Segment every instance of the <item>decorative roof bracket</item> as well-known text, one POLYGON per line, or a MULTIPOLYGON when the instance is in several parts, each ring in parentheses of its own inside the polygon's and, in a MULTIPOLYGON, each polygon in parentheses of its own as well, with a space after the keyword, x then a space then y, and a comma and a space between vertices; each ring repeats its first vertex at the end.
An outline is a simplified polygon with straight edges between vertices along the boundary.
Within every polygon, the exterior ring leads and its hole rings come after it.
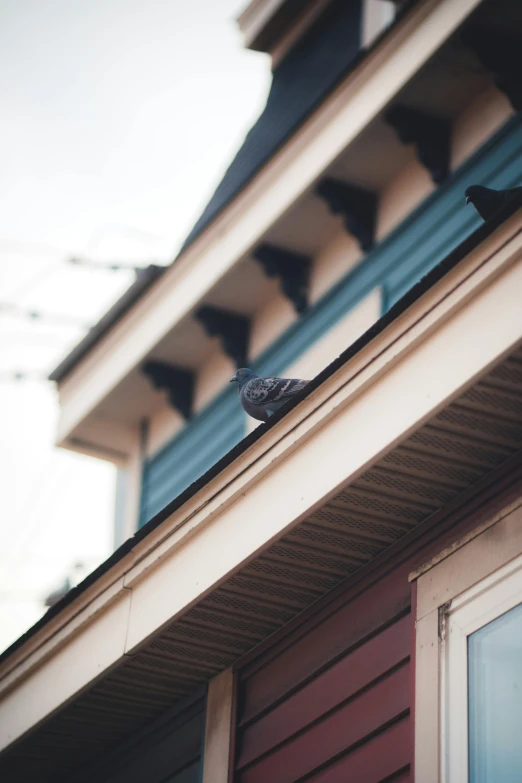
POLYGON ((330 178, 323 178, 316 187, 316 194, 324 199, 330 211, 334 214, 340 214, 343 218, 346 229, 357 239, 363 251, 369 251, 374 243, 377 201, 377 197, 374 193, 342 181, 330 178))
POLYGON ((309 256, 292 252, 266 243, 258 246, 253 253, 254 259, 260 263, 264 270, 266 275, 270 277, 279 277, 282 291, 292 303, 299 314, 305 311, 308 305, 308 292, 311 264, 311 260, 309 256))
POLYGON ((248 343, 250 331, 250 322, 248 318, 223 309, 205 305, 198 309, 195 314, 196 319, 200 322, 208 335, 212 337, 219 337, 223 350, 234 362, 238 368, 247 365, 248 349, 248 343))
POLYGON ((464 44, 473 50, 481 65, 491 73, 496 86, 508 99, 516 111, 522 110, 522 80, 520 76, 522 72, 522 48, 520 41, 498 30, 487 29, 471 26, 461 32, 461 39, 464 44))
POLYGON ((158 389, 166 389, 168 393, 168 399, 170 403, 187 421, 192 415, 195 380, 194 373, 174 366, 164 362, 151 360, 145 362, 141 368, 142 372, 151 382, 154 387, 158 389))
POLYGON ((401 105, 395 105, 386 111, 385 120, 394 128, 402 144, 414 144, 418 160, 429 172, 434 182, 439 185, 448 175, 450 168, 450 155, 451 125, 448 120, 430 115, 412 108, 401 105))

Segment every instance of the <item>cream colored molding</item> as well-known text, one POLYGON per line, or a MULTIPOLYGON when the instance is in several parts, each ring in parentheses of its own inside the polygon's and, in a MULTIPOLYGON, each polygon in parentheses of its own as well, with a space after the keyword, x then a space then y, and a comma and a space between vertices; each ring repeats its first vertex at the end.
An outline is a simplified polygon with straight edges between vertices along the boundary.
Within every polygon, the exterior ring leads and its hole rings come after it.
POLYGON ((120 423, 112 419, 97 417, 92 418, 75 432, 74 441, 71 446, 76 452, 97 458, 107 460, 120 467, 125 467, 129 456, 134 452, 136 439, 135 428, 120 423))
POLYGON ((522 488, 521 495, 517 502, 506 508, 496 523, 489 527, 480 527, 477 535, 420 577, 417 581, 417 619, 420 620, 427 615, 447 603, 522 552, 522 488))
POLYGON ((418 3, 333 94, 220 216, 188 249, 136 305, 66 378, 60 386, 61 417, 58 429, 58 443, 64 445, 74 430, 183 317, 190 313, 212 287, 233 267, 375 117, 476 7, 481 0, 426 0, 418 3))
POLYGON ((474 99, 454 120, 452 131, 451 150, 451 163, 450 167, 452 171, 459 167, 474 151, 478 149, 490 139, 499 128, 515 114, 514 110, 506 96, 492 85, 474 99))
POLYGON ((471 531, 454 542, 413 571, 408 576, 408 581, 415 581, 422 575, 436 566, 459 549, 466 545, 489 528, 495 525, 502 519, 517 509, 522 503, 522 497, 511 503, 489 519, 482 523, 471 531))
POLYGON ((476 585, 482 591, 487 580, 494 579, 506 565, 522 554, 522 495, 517 506, 510 511, 507 507, 496 524, 483 529, 473 538, 420 577, 417 581, 415 700, 415 780, 419 783, 442 783, 444 778, 442 769, 443 719, 443 685, 441 679, 444 634, 447 612, 458 606, 460 594, 465 594, 476 585))
POLYGON ((368 47, 393 21, 396 13, 396 9, 392 0, 364 0, 363 4, 362 21, 361 42, 363 46, 368 47))
MULTIPOLYGON (((325 383, 273 428, 238 461, 229 466, 213 481, 201 489, 198 494, 183 506, 185 518, 189 519, 242 473, 245 462, 252 464, 264 454, 269 454, 274 445, 293 432, 298 420, 304 420, 346 384, 354 395, 358 393, 371 377, 386 371, 387 363, 398 357, 402 351, 407 351, 410 343, 425 328, 432 328, 433 320, 452 310, 452 301, 466 300, 473 285, 482 286, 504 266, 511 262, 521 243, 518 233, 522 224, 522 215, 521 212, 506 223, 478 248, 461 264, 449 273, 414 306, 409 309, 325 383)), ((148 536, 145 543, 136 545, 141 555, 148 550, 152 551, 173 532, 178 519, 171 518, 169 526, 165 524, 148 536)), ((98 582, 98 592, 117 578, 128 569, 129 562, 137 560, 136 549, 121 560, 119 564, 98 582)), ((77 601, 47 626, 45 635, 55 632, 56 625, 65 624, 75 615, 77 601)), ((37 634, 24 647, 26 653, 37 649, 41 634, 37 634)), ((95 588, 89 588, 82 597, 81 603, 88 606, 92 599, 95 588)), ((8 666, 19 654, 10 658, 4 665, 8 666)))
POLYGON ((227 669, 215 677, 209 682, 206 705, 206 716, 203 763, 202 783, 228 783, 229 779, 230 749, 233 729, 232 723, 233 715, 234 687, 234 677, 232 669, 227 669))
POLYGON ((522 313, 512 292, 522 285, 522 261, 488 286, 481 296, 470 300, 439 329, 424 333, 424 343, 403 345, 396 357, 378 357, 376 364, 383 373, 368 379, 364 372, 350 384, 350 393, 345 386, 334 394, 269 451, 243 472, 240 481, 232 483, 184 523, 181 512, 178 528, 169 540, 135 564, 124 583, 133 589, 133 609, 130 619, 128 639, 129 651, 219 582, 228 571, 222 569, 226 562, 238 566, 316 508, 401 439, 454 397, 478 375, 522 338, 522 313), (490 312, 502 312, 507 320, 486 335, 480 325, 488 322, 490 312), (266 519, 265 497, 281 497, 277 516, 266 519), (175 556, 176 568, 154 568, 157 562, 175 556), (355 441, 359 445, 356 450, 343 450, 345 460, 339 461, 337 456, 343 445, 355 441), (149 594, 163 595, 163 601, 151 604, 149 594), (202 552, 209 553, 203 570, 201 564, 202 552), (481 340, 480 352, 476 347, 477 334, 481 340), (316 471, 319 453, 322 471, 316 471), (375 427, 376 416, 381 426, 375 427))
POLYGON ((121 583, 112 589, 113 602, 99 614, 91 611, 90 622, 76 633, 70 628, 52 641, 52 655, 42 650, 42 662, 38 669, 32 671, 30 678, 23 675, 27 667, 23 665, 2 681, 2 694, 0 704, 0 750, 5 747, 36 725, 59 705, 64 703, 84 686, 121 659, 125 652, 126 637, 131 600, 131 594, 121 583), (63 643, 63 637, 67 635, 67 643, 63 643), (94 623, 94 614, 98 615, 94 623), (117 592, 117 600, 113 599, 117 592))
POLYGON ((248 48, 261 31, 283 4, 286 0, 252 0, 237 17, 236 20, 243 36, 244 45, 248 48))
POLYGON ((444 615, 442 639, 440 645, 441 693, 441 731, 440 763, 445 783, 469 783, 469 770, 468 705, 469 701, 468 678, 468 640, 471 635, 516 607, 522 605, 522 555, 520 555, 454 599, 444 615))
MULTIPOLYGON (((125 646, 116 648, 120 656, 132 654, 150 637, 223 581, 227 576, 295 524, 449 402, 522 340, 522 312, 513 291, 522 289, 522 211, 518 212, 383 331, 248 449, 148 535, 96 582, 0 665, 0 712, 4 712, 9 691, 9 709, 25 713, 10 741, 42 719, 41 707, 27 699, 34 681, 38 685, 50 665, 57 672, 70 665, 70 650, 78 633, 92 630, 88 643, 76 652, 101 661, 105 639, 96 631, 119 598, 130 604, 126 617, 125 646), (278 515, 265 515, 266 496, 281 498, 278 515), (358 449, 345 449, 347 443, 357 441, 358 449), (319 454, 323 470, 316 471, 319 454), (502 318, 491 319, 492 313, 502 313, 502 318), (340 448, 346 458, 337 459, 340 448)), ((72 681, 45 695, 47 714, 93 680, 93 667, 80 665, 72 681)), ((116 660, 112 658, 96 669, 97 677, 116 660)))
POLYGON ((405 219, 417 206, 435 190, 435 186, 427 169, 412 157, 399 173, 380 194, 377 216, 376 233, 377 240, 380 241, 405 219))
POLYGON ((289 51, 294 44, 301 38, 306 31, 320 15, 330 0, 314 0, 314 2, 307 0, 308 4, 308 8, 300 15, 289 30, 280 38, 275 43, 270 50, 271 59, 273 68, 278 64, 289 51))
MULTIPOLYGON (((304 419, 347 383, 353 393, 357 393, 372 375, 376 377, 386 370, 386 362, 399 355, 401 350, 406 351, 414 335, 421 333, 423 328, 432 328, 432 320, 441 317, 441 312, 451 312, 451 293, 457 302, 461 298, 465 301, 474 285, 484 285, 489 275, 494 276, 500 268, 511 262, 520 244, 520 238, 517 234, 522 221, 520 214, 506 223, 466 259, 466 264, 461 264, 423 296, 421 301, 408 310, 385 331, 309 397, 297 408, 291 412, 248 451, 240 461, 229 466, 212 482, 201 489, 197 496, 184 505, 186 519, 191 517, 242 473, 244 462, 255 463, 262 454, 268 454, 275 444, 294 430, 297 421, 304 419), (346 380, 347 374, 351 381, 346 380)), ((147 550, 153 551, 164 538, 168 539, 174 528, 174 524, 164 525, 148 536, 145 544, 137 545, 141 554, 147 550)), ((114 581, 127 569, 129 562, 137 559, 134 551, 126 556, 111 573, 114 581)), ((60 614, 61 623, 67 623, 74 614, 75 608, 69 607, 60 614)), ((82 599, 82 603, 89 604, 92 599, 93 589, 89 587, 82 599)), ((110 583, 110 575, 106 574, 98 585, 98 590, 110 583)), ((34 637, 24 649, 33 649, 38 645, 34 637)), ((55 628, 55 620, 47 626, 46 633, 55 628)))
POLYGON ((272 59, 272 68, 276 65, 289 50, 292 45, 298 40, 331 0, 304 0, 300 9, 295 13, 292 21, 285 31, 280 30, 280 25, 273 18, 279 11, 285 0, 253 0, 236 19, 242 34, 245 47, 268 52, 272 59), (274 25, 275 36, 268 36, 274 40, 271 44, 261 46, 254 45, 263 28, 274 25))

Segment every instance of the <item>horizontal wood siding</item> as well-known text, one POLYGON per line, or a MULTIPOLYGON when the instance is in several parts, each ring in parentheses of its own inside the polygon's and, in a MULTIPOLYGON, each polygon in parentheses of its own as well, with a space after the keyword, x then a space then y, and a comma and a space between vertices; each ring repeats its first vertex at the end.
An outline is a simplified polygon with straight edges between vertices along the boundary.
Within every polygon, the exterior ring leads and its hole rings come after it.
POLYGON ((382 557, 358 571, 238 663, 234 772, 233 783, 384 783, 413 781, 415 632, 412 619, 415 611, 416 585, 407 581, 409 573, 520 497, 521 464, 487 482, 435 525, 431 519, 382 557))
POLYGON ((144 524, 202 475, 246 435, 245 416, 237 400, 237 390, 230 387, 223 392, 185 427, 182 432, 150 459, 146 460, 143 467, 140 515, 140 525, 144 524))
POLYGON ((409 754, 408 739, 408 719, 403 719, 373 739, 373 741, 356 749, 353 753, 340 759, 313 777, 314 783, 367 783, 374 783, 385 780, 390 783, 408 783, 412 780, 408 763, 409 754), (399 773, 389 776, 389 769, 399 769, 399 773))
MULTIPOLYGON (((252 365, 259 374, 280 374, 377 287, 383 289, 383 312, 387 309, 466 237, 482 222, 473 207, 466 205, 463 194, 469 184, 483 184, 498 188, 522 184, 522 116, 518 115, 511 120, 404 221, 369 253, 361 263, 334 286, 277 339, 252 365)), ((227 388, 186 426, 182 432, 144 464, 140 518, 140 525, 148 521, 232 448, 246 433, 245 418, 233 389, 227 388)))
POLYGON ((205 697, 200 697, 178 705, 155 721, 134 734, 122 744, 102 758, 92 767, 71 779, 68 783, 143 783, 200 783, 202 763, 202 752, 205 727, 205 697))
POLYGON ((399 773, 406 775, 409 763, 411 738, 409 724, 410 694, 410 653, 411 633, 410 588, 402 570, 379 582, 333 613, 311 627, 306 628, 286 647, 284 641, 240 673, 239 684, 236 783, 294 783, 301 780, 335 780, 380 781, 399 773), (393 753, 380 750, 393 747, 393 753))
POLYGON ((362 262, 335 285, 277 340, 255 363, 255 370, 261 374, 281 372, 302 354, 376 287, 383 287, 385 292, 384 311, 438 263, 471 232, 481 224, 481 220, 472 206, 465 204, 464 191, 469 184, 483 184, 495 187, 509 187, 522 183, 522 114, 512 119, 464 164, 451 175, 446 183, 435 191, 395 229, 366 255, 362 262), (452 221, 449 231, 446 224, 450 217, 452 221))

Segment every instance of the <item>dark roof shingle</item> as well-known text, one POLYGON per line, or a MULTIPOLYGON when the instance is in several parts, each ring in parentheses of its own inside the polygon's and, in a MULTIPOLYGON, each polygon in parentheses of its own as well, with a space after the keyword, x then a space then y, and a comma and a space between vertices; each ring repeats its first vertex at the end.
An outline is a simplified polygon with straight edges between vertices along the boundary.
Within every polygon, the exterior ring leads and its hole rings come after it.
POLYGON ((185 241, 180 252, 184 251, 240 191, 307 117, 318 103, 332 90, 353 64, 359 52, 361 21, 361 0, 336 0, 330 3, 310 28, 274 69, 272 84, 264 111, 247 135, 244 142, 229 167, 207 206, 185 241))

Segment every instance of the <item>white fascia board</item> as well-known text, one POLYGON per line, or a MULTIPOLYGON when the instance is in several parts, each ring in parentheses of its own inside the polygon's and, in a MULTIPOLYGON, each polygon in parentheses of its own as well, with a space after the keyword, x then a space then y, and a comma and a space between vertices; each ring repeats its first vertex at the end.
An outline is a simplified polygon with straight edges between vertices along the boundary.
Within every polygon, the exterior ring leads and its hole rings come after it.
POLYGON ((190 314, 212 288, 254 245, 382 110, 479 4, 482 0, 427 0, 417 4, 307 122, 211 226, 203 232, 158 282, 69 375, 59 386, 61 409, 57 440, 59 445, 65 445, 75 429, 184 317, 190 314))
POLYGON ((333 374, 244 453, 135 546, 132 552, 99 580, 100 593, 96 595, 96 583, 63 612, 67 625, 59 614, 40 631, 38 641, 29 639, 0 666, 0 712, 4 717, 6 706, 23 714, 7 741, 13 741, 43 718, 41 705, 28 699, 32 686, 43 688, 47 672, 66 671, 77 656, 75 676, 67 674, 60 689, 48 688, 44 695, 47 715, 125 656, 134 654, 146 641, 310 513, 444 407, 502 357, 514 350, 522 341, 522 312, 516 292, 522 289, 522 213, 521 209, 355 356, 333 374), (109 655, 106 651, 107 637, 98 630, 110 626, 108 619, 120 601, 125 601, 125 618, 109 655), (75 644, 79 633, 88 634, 83 645, 75 644), (82 656, 89 657, 96 665, 83 665, 82 656), (273 499, 277 497, 277 513, 273 513, 273 499))
POLYGON ((452 315, 442 327, 424 334, 422 344, 408 344, 407 351, 387 362, 385 372, 373 377, 371 383, 347 397, 347 387, 342 388, 289 434, 284 452, 277 447, 264 456, 251 472, 245 471, 242 490, 234 492, 234 498, 216 497, 213 509, 204 508, 189 521, 176 546, 174 539, 160 546, 135 566, 125 580, 133 595, 127 644, 129 652, 218 585, 228 576, 309 514, 374 463, 381 456, 451 401, 500 357, 522 340, 522 310, 513 291, 522 290, 522 260, 520 256, 518 263, 490 284, 488 288, 452 315), (164 558, 166 567, 154 568, 154 563, 164 558), (494 313, 503 313, 498 323, 494 323, 494 313), (152 601, 151 596, 162 596, 162 601, 152 601))
POLYGON ((84 625, 79 631, 67 634, 67 642, 61 645, 55 638, 52 652, 43 657, 40 665, 32 670, 30 676, 23 676, 23 665, 19 671, 2 681, 2 694, 0 698, 0 751, 35 726, 101 674, 109 669, 124 656, 131 599, 131 592, 120 583, 111 593, 118 592, 117 599, 112 601, 96 619, 84 625))

